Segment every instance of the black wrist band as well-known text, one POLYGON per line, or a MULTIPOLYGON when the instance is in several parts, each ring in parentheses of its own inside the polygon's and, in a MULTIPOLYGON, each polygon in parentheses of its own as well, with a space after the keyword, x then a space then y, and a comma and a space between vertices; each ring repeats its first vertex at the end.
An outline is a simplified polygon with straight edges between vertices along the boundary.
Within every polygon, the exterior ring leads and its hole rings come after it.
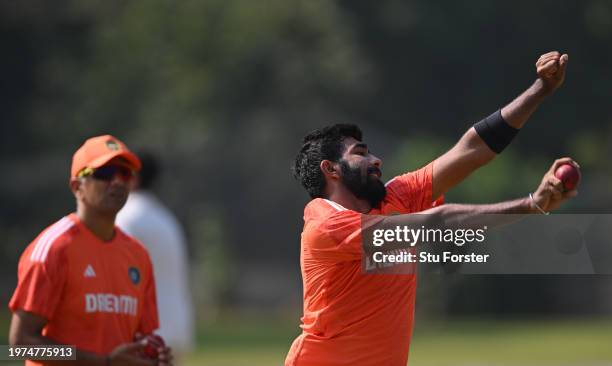
POLYGON ((519 129, 514 128, 505 122, 501 114, 501 109, 482 120, 473 125, 478 134, 491 150, 499 154, 507 147, 519 131, 519 129))

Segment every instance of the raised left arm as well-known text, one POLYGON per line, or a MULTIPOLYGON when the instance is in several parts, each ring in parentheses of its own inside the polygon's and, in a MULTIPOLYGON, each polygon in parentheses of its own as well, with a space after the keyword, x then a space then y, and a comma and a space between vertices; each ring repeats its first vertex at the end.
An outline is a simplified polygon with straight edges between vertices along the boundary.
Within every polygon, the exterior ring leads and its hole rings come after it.
POLYGON ((451 149, 435 160, 433 167, 433 198, 438 197, 462 181, 473 172, 489 162, 502 150, 511 138, 503 134, 517 133, 543 100, 561 86, 565 78, 565 72, 568 60, 568 55, 554 51, 542 55, 536 63, 536 68, 538 77, 534 83, 515 99, 495 114, 480 122, 480 128, 471 127, 451 149))

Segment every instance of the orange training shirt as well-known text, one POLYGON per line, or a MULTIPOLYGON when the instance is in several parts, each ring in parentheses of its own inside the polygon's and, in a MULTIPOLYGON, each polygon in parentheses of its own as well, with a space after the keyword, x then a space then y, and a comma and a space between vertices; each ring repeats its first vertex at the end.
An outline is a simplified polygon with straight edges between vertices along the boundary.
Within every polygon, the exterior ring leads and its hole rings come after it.
MULTIPOLYGON (((301 268, 304 292, 304 314, 301 320, 302 333, 293 343, 285 362, 285 366, 329 366, 333 365, 386 366, 405 366, 408 358, 409 345, 413 327, 416 281, 416 275, 378 274, 362 274, 362 256, 361 223, 369 215, 386 215, 421 211, 432 207, 432 176, 433 162, 419 170, 396 177, 387 183, 387 195, 379 207, 372 210, 366 215, 345 208, 334 202, 318 198, 309 202, 305 208, 304 215, 305 222, 301 240, 301 268)), ((435 202, 442 203, 442 198, 435 202)))
MULTIPOLYGON (((18 285, 8 306, 13 312, 19 309, 45 317, 48 321, 41 334, 61 344, 74 345, 79 349, 102 355, 110 353, 116 346, 133 341, 136 331, 147 334, 158 328, 158 321, 155 288, 152 266, 146 249, 137 241, 115 227, 115 235, 111 241, 105 242, 94 235, 79 219, 75 214, 70 214, 44 230, 26 249, 20 259, 18 269, 18 285)), ((36 365, 45 364, 27 361, 25 365, 36 365)))

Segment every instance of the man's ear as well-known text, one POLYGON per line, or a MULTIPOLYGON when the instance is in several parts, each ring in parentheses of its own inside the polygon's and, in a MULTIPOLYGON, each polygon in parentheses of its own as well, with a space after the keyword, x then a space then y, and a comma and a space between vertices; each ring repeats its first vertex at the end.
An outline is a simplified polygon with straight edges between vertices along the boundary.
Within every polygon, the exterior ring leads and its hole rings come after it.
POLYGON ((77 196, 77 192, 80 190, 82 183, 81 179, 77 178, 70 178, 69 185, 70 189, 73 193, 76 197, 77 196))
POLYGON ((324 175, 329 177, 332 178, 339 178, 340 176, 339 169, 339 165, 329 160, 322 160, 320 164, 320 168, 324 175))

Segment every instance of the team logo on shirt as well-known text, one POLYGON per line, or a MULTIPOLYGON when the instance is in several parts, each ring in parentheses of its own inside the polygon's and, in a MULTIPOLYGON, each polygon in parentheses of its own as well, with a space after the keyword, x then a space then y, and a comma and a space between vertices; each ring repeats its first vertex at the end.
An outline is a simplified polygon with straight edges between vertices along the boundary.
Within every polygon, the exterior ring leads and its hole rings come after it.
POLYGON ((89 264, 86 268, 84 272, 84 277, 96 277, 96 274, 91 264, 89 264))
POLYGON ((138 269, 134 267, 130 267, 128 270, 128 273, 129 277, 133 284, 137 285, 140 281, 140 273, 138 269))

